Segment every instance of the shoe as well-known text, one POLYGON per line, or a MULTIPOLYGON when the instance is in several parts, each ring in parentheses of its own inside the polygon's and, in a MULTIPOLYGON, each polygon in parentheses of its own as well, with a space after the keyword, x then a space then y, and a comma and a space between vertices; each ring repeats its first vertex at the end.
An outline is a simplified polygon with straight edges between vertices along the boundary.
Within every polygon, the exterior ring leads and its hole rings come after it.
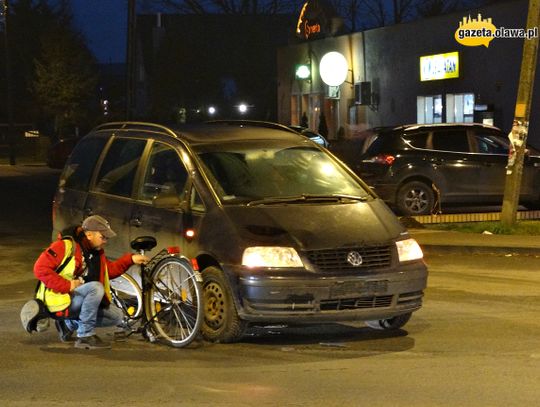
POLYGON ((55 326, 58 332, 59 338, 62 342, 69 342, 73 340, 73 335, 74 331, 69 329, 65 321, 63 320, 55 320, 55 326))
POLYGON ((111 348, 110 343, 103 341, 96 335, 86 337, 78 338, 74 346, 81 349, 107 349, 111 348))

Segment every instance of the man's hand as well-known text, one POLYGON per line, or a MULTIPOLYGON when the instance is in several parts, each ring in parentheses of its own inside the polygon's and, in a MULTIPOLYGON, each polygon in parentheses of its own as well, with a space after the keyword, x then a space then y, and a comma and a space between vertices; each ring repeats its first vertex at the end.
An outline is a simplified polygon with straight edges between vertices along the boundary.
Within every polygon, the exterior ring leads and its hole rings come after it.
POLYGON ((135 264, 146 264, 148 263, 150 259, 146 256, 139 254, 133 254, 132 257, 132 262, 135 264))
POLYGON ((79 278, 72 280, 70 280, 70 292, 72 292, 78 287, 84 284, 84 280, 80 277, 79 278))

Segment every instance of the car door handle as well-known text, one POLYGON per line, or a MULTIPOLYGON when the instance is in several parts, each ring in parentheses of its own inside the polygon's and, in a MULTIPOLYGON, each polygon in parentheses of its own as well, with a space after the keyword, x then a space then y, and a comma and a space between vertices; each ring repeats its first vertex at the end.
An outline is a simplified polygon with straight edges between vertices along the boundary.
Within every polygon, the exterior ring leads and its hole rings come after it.
POLYGON ((134 218, 133 217, 130 221, 130 224, 131 226, 140 227, 142 226, 142 222, 140 218, 138 217, 134 218))

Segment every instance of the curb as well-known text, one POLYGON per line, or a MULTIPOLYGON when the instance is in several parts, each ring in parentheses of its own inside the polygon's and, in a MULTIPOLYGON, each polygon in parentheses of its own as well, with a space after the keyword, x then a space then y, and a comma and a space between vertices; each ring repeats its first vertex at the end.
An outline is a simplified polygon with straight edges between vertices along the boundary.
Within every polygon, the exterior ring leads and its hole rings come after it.
POLYGON ((533 256, 540 257, 540 248, 532 247, 512 247, 490 246, 470 246, 448 245, 440 245, 424 244, 420 243, 420 245, 425 254, 433 254, 437 255, 448 254, 474 254, 518 255, 533 256))

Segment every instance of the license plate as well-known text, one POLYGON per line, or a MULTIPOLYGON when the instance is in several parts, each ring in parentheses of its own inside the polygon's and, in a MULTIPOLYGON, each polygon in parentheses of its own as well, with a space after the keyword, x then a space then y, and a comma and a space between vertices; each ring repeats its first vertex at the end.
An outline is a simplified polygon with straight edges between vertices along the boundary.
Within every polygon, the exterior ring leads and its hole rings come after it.
POLYGON ((351 281, 339 283, 335 283, 331 288, 330 293, 330 298, 351 297, 361 296, 379 294, 385 294, 388 288, 388 280, 376 280, 374 281, 351 281))

